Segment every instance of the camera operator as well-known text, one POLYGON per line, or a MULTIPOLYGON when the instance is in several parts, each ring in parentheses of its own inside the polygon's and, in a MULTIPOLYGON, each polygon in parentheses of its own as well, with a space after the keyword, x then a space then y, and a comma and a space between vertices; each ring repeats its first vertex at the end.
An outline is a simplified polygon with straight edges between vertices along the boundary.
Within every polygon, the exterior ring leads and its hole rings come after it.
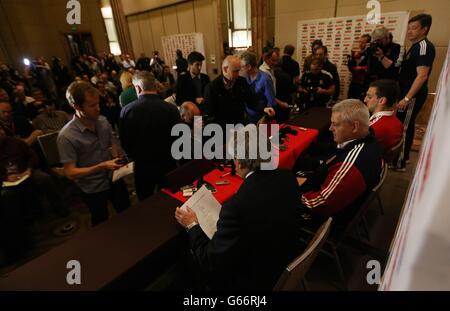
POLYGON ((372 41, 367 50, 369 56, 368 61, 368 73, 365 85, 365 91, 366 91, 370 83, 377 80, 382 79, 398 80, 398 72, 397 61, 399 57, 401 48, 399 44, 395 43, 390 40, 390 34, 388 29, 384 27, 380 28, 376 28, 372 33, 372 41))
POLYGON ((351 55, 348 55, 348 60, 347 65, 349 70, 352 74, 352 78, 351 82, 349 86, 348 94, 348 98, 361 99, 359 100, 363 101, 365 94, 364 84, 368 71, 368 57, 367 50, 371 41, 371 37, 368 33, 361 36, 359 43, 359 51, 351 51, 351 55))
POLYGON ((329 103, 336 90, 335 83, 332 76, 329 72, 322 70, 323 66, 323 60, 318 57, 314 57, 311 62, 310 71, 307 72, 302 76, 299 89, 303 109, 307 109, 313 106, 319 106, 324 107, 329 103))

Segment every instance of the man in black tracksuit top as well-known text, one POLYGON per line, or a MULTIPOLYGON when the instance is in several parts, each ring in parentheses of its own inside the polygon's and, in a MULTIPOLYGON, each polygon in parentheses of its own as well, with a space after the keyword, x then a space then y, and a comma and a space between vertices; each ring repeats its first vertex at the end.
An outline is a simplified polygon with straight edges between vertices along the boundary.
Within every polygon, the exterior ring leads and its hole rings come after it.
POLYGON ((302 194, 301 200, 306 212, 319 219, 333 217, 335 225, 344 225, 349 214, 354 215, 354 210, 369 191, 379 183, 382 166, 382 149, 374 137, 369 131, 369 113, 367 108, 361 101, 354 99, 345 100, 334 106, 331 119, 332 124, 330 129, 333 133, 337 148, 333 159, 327 164, 323 164, 313 178, 309 178, 301 187, 302 194))
POLYGON ((400 99, 398 106, 399 110, 398 117, 403 122, 406 129, 406 135, 403 156, 401 156, 398 166, 399 170, 404 170, 406 161, 409 160, 409 154, 413 141, 415 130, 415 120, 426 100, 428 93, 428 79, 431 73, 432 67, 435 57, 435 46, 426 38, 432 23, 432 16, 425 14, 420 14, 410 19, 408 26, 407 34, 408 38, 413 44, 404 57, 400 71, 400 77, 399 82, 401 90, 400 99))

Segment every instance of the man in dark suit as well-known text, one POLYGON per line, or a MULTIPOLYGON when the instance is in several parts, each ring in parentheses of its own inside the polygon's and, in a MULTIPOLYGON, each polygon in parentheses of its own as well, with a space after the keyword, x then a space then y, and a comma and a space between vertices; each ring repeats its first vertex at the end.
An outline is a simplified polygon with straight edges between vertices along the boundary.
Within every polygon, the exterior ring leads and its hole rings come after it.
POLYGON ((176 102, 178 106, 187 101, 190 101, 195 103, 201 107, 203 103, 204 99, 204 91, 207 84, 209 84, 210 80, 209 76, 205 74, 201 73, 202 64, 205 59, 201 53, 195 51, 188 54, 188 60, 189 68, 187 73, 180 76, 179 75, 176 90, 176 102))
POLYGON ((235 125, 236 124, 247 124, 248 120, 246 112, 246 107, 261 114, 266 113, 272 118, 275 114, 274 108, 268 107, 264 107, 258 102, 258 98, 255 92, 253 91, 245 78, 240 76, 241 66, 241 62, 239 56, 227 56, 222 63, 222 74, 212 81, 207 87, 205 91, 205 107, 209 122, 219 124, 224 130, 227 124, 235 125))
POLYGON ((175 106, 165 102, 159 98, 157 91, 158 87, 157 82, 153 74, 147 71, 142 71, 135 74, 133 78, 133 83, 139 98, 134 102, 128 105, 122 110, 120 124, 120 138, 122 146, 130 158, 134 160, 135 164, 135 169, 134 173, 136 190, 139 200, 143 200, 151 195, 154 191, 155 186, 161 186, 166 173, 175 168, 175 161, 171 155, 171 146, 174 139, 171 135, 172 126, 181 122, 180 114, 175 106))
MULTIPOLYGON (((245 179, 237 193, 227 202, 222 206, 217 226, 217 230, 210 241, 198 224, 197 215, 189 207, 185 209, 177 208, 175 216, 180 225, 187 229, 193 252, 208 281, 209 286, 213 289, 234 289, 271 290, 276 283, 284 268, 299 254, 300 250, 298 231, 300 220, 298 205, 299 188, 295 178, 291 172, 278 170, 262 170, 262 161, 258 154, 257 159, 247 159, 243 158, 234 160, 238 176, 245 179)), ((240 148, 245 148, 245 155, 250 154, 249 150, 250 140, 247 135, 243 144, 235 144, 240 148)), ((237 151, 233 149, 233 155, 240 155, 237 151)), ((248 127, 241 129, 245 131, 248 127)))

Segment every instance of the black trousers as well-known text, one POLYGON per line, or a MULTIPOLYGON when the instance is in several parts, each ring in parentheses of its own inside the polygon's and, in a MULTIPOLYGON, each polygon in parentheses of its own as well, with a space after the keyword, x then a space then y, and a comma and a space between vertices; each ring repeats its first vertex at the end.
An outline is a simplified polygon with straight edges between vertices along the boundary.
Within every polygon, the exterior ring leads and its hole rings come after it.
POLYGON ((125 182, 121 179, 116 182, 111 184, 110 189, 102 192, 94 193, 83 193, 83 198, 89 209, 91 213, 91 223, 93 227, 104 221, 108 219, 108 213, 107 204, 108 200, 111 202, 115 210, 119 213, 125 210, 130 207, 130 200, 128 195, 128 191, 125 182))
POLYGON ((176 168, 176 164, 173 160, 173 162, 162 164, 158 167, 147 167, 135 162, 135 167, 134 172, 136 193, 139 200, 141 201, 149 197, 155 193, 155 189, 160 189, 166 186, 167 184, 165 177, 167 173, 176 168))
POLYGON ((415 132, 415 126, 416 118, 423 106, 426 100, 428 93, 428 87, 426 87, 419 91, 419 92, 416 96, 415 101, 408 106, 407 110, 397 113, 397 117, 403 122, 406 133, 405 134, 405 142, 404 147, 403 156, 400 160, 403 166, 406 160, 409 160, 410 152, 413 143, 415 132))

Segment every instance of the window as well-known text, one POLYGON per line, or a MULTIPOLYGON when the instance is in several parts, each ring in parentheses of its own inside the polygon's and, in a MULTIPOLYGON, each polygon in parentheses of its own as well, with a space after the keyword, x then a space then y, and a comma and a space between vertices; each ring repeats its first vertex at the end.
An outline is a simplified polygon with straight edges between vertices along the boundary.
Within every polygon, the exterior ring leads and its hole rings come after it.
POLYGON ((107 33, 107 35, 109 43, 110 52, 114 55, 121 55, 121 49, 118 40, 118 38, 113 15, 111 7, 110 2, 109 0, 102 0, 102 4, 101 11, 107 33))
POLYGON ((230 47, 237 48, 241 48, 248 47, 252 45, 251 23, 251 5, 250 0, 227 0, 228 22, 228 35, 230 47))

